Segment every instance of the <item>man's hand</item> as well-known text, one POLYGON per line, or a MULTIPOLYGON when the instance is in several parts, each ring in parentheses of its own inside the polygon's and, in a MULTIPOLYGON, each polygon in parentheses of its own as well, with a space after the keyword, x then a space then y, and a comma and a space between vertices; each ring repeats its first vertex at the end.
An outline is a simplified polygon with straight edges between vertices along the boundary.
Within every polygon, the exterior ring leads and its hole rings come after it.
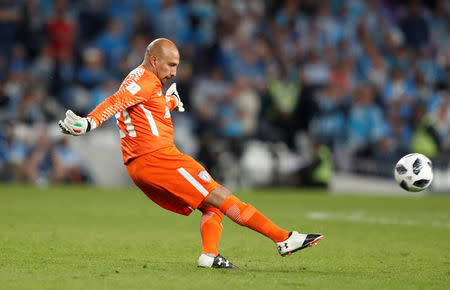
POLYGON ((177 100, 177 104, 174 110, 178 111, 179 112, 184 112, 185 110, 182 103, 176 88, 176 83, 173 83, 168 89, 166 92, 166 95, 171 95, 175 96, 176 100, 177 100))
POLYGON ((59 126, 64 134, 72 135, 77 136, 82 135, 97 127, 95 121, 85 118, 78 116, 70 110, 69 109, 66 113, 66 117, 63 122, 62 120, 58 121, 59 126))

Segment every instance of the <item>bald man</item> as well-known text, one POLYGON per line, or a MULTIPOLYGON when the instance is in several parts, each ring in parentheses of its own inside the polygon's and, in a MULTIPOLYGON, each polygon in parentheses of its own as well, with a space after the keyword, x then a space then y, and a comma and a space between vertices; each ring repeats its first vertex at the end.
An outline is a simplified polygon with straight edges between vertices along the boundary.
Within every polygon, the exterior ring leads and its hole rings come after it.
POLYGON ((201 165, 192 158, 180 152, 173 143, 173 127, 171 119, 171 110, 185 111, 174 82, 163 95, 162 84, 175 77, 180 57, 179 52, 174 43, 167 39, 159 38, 148 44, 142 64, 128 74, 118 91, 99 105, 85 118, 75 115, 71 110, 67 111, 65 121, 58 121, 63 133, 78 136, 97 128, 106 120, 115 115, 119 129, 124 163, 133 182, 152 200, 165 209, 187 216, 197 209, 202 212, 200 229, 202 238, 203 250, 198 260, 198 266, 208 268, 239 268, 219 254, 218 247, 222 229, 222 219, 224 215, 236 223, 254 230, 271 239, 276 245, 281 257, 316 244, 322 238, 322 234, 302 234, 296 231, 289 232, 280 228, 251 205, 241 201, 226 188, 217 183, 201 165))

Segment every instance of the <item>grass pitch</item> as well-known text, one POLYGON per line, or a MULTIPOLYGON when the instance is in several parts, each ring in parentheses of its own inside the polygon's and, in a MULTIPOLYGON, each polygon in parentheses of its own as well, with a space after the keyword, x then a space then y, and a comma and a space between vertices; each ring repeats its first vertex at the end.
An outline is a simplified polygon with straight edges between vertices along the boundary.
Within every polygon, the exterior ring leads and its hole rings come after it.
POLYGON ((24 186, 2 186, 0 192, 0 289, 270 289, 450 289, 450 196, 432 196, 419 198, 331 196, 318 192, 290 190, 269 190, 237 194, 241 199, 252 204, 282 227, 307 232, 321 232, 326 236, 317 246, 294 254, 290 257, 281 258, 270 240, 250 230, 238 226, 225 218, 220 250, 222 254, 242 269, 238 271, 196 268, 196 261, 201 251, 199 228, 200 213, 194 213, 189 217, 180 216, 161 209, 135 188, 106 190, 88 187, 53 187, 45 190, 24 186))

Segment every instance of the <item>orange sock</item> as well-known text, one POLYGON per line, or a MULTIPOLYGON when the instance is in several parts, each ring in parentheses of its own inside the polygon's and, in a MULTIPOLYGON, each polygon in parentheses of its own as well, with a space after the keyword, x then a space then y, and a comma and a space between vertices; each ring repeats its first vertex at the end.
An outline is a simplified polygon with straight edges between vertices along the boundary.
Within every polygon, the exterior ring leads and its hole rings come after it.
POLYGON ((289 232, 281 229, 274 224, 271 220, 266 217, 255 208, 249 204, 246 204, 241 201, 235 196, 231 195, 224 201, 220 207, 220 211, 232 220, 237 223, 241 225, 245 226, 258 232, 270 238, 275 242, 280 242, 286 240, 289 236, 289 232))
POLYGON ((200 230, 201 232, 203 248, 203 254, 213 254, 216 256, 219 254, 218 249, 219 242, 222 230, 222 225, 223 213, 218 209, 214 207, 209 206, 201 209, 203 214, 201 220, 200 230))

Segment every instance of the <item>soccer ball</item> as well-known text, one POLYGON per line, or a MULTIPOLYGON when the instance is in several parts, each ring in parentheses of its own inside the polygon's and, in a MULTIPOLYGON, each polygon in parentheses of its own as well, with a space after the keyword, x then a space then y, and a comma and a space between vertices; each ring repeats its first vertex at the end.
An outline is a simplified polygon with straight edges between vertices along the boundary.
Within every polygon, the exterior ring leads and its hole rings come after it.
POLYGON ((400 159, 396 165, 394 172, 395 178, 398 184, 404 189, 408 191, 414 192, 418 192, 423 190, 427 188, 431 183, 433 178, 432 166, 432 162, 425 155, 417 153, 413 153, 405 156, 400 159))

